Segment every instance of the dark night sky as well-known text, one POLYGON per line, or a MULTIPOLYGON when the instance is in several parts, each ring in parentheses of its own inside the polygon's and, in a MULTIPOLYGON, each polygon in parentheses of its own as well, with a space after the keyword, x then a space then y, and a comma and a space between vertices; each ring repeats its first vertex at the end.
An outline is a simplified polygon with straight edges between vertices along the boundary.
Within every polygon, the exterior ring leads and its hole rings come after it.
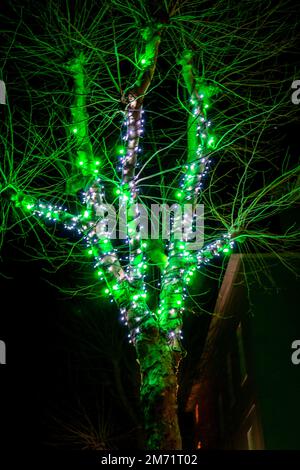
MULTIPOLYGON (((96 299, 90 300, 83 297, 69 298, 45 281, 49 278, 43 262, 32 261, 27 255, 23 239, 12 245, 6 242, 2 255, 0 282, 1 301, 0 314, 0 338, 7 344, 7 365, 0 368, 0 423, 5 432, 7 441, 23 448, 43 449, 43 443, 61 439, 53 436, 58 431, 53 422, 53 417, 70 422, 81 404, 90 416, 96 416, 97 406, 105 411, 104 419, 112 425, 111 437, 116 438, 109 443, 124 448, 137 445, 137 423, 140 418, 140 410, 136 405, 138 397, 138 374, 133 350, 128 344, 126 330, 120 326, 117 309, 96 299), (128 407, 120 399, 120 390, 116 387, 120 377, 128 407), (134 410, 136 420, 130 415, 129 408, 134 410)), ((185 342, 188 352, 183 375, 192 365, 195 358, 199 357, 210 318, 204 315, 190 320, 185 329, 185 342)), ((286 139, 295 158, 299 142, 299 126, 294 124, 286 129, 286 139)), ((203 288, 208 292, 203 301, 207 310, 212 310, 217 293, 216 283, 205 280, 203 288)), ((61 281, 69 286, 72 282, 72 266, 49 279, 57 284, 61 281)), ((277 219, 271 222, 278 231, 284 222, 277 219)))
MULTIPOLYGON (((46 282, 47 275, 42 262, 33 262, 29 259, 20 264, 17 251, 5 249, 2 270, 8 278, 1 277, 1 338, 7 342, 7 365, 1 385, 1 392, 8 396, 8 428, 21 419, 26 429, 26 437, 41 445, 43 440, 53 440, 53 416, 62 417, 68 421, 78 406, 78 398, 91 414, 95 412, 97 400, 104 405, 110 422, 114 423, 114 434, 119 435, 135 428, 135 423, 127 423, 130 418, 124 410, 124 405, 119 398, 111 360, 116 360, 120 366, 122 383, 126 390, 126 396, 139 417, 139 411, 136 406, 138 389, 138 372, 135 366, 135 355, 127 340, 127 330, 120 326, 117 309, 107 303, 81 298, 70 299, 46 282), (103 347, 103 330, 115 332, 103 347), (115 347, 116 338, 120 348, 115 347), (100 332, 95 332, 95 328, 99 328, 100 332)), ((193 357, 199 357, 209 320, 207 316, 189 319, 185 331, 185 345, 188 350, 187 367, 191 366, 193 357)), ((206 288, 210 289, 205 307, 211 310, 217 291, 216 286, 206 281, 206 288)), ((119 445, 135 445, 130 433, 119 445)), ((72 270, 70 269, 68 282, 72 283, 72 270)), ((54 281, 59 282, 59 274, 54 281)))

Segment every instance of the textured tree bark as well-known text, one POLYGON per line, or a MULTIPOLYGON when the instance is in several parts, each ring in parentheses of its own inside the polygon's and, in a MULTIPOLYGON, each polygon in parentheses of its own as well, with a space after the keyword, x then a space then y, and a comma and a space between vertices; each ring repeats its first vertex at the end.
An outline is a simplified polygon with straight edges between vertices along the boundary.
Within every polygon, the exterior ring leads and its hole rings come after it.
MULTIPOLYGON (((136 349, 141 372, 141 404, 144 411, 146 440, 146 447, 150 450, 170 450, 181 449, 181 440, 177 412, 177 377, 176 373, 179 359, 178 354, 171 349, 167 335, 159 326, 159 322, 154 313, 150 312, 140 296, 137 302, 132 302, 127 306, 125 316, 129 326, 131 337, 136 349)), ((128 221, 128 226, 136 217, 135 209, 132 211, 132 204, 136 201, 135 180, 135 170, 137 161, 139 140, 142 118, 142 106, 145 95, 151 83, 155 69, 160 39, 161 24, 154 28, 147 27, 142 34, 145 44, 145 51, 140 62, 140 71, 134 87, 128 91, 125 100, 127 104, 127 123, 128 136, 127 149, 123 162, 122 182, 124 190, 130 192, 131 198, 126 202, 128 221)), ((131 237, 130 254, 131 258, 129 271, 131 280, 131 285, 138 293, 143 284, 143 279, 135 269, 142 259, 141 237, 131 237)), ((160 257, 163 258, 163 249, 160 257)), ((161 260, 164 264, 166 260, 161 260)))
POLYGON ((141 373, 141 402, 144 413, 147 450, 181 450, 182 444, 178 419, 177 394, 178 383, 177 380, 177 370, 179 362, 179 354, 171 350, 166 338, 158 329, 148 336, 143 335, 143 338, 137 342, 136 347, 141 373))

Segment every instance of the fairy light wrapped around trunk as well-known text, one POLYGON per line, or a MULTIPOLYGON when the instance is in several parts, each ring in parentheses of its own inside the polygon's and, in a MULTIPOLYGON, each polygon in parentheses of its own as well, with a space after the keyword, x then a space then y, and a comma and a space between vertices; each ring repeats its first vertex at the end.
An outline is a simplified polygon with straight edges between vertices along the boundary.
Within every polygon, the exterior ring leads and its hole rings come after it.
MULTIPOLYGON (((126 133, 123 139, 123 146, 118 150, 122 173, 121 183, 117 192, 120 199, 120 210, 125 216, 127 231, 128 253, 126 266, 121 264, 118 253, 112 242, 113 234, 107 231, 105 187, 101 179, 101 162, 95 158, 88 130, 87 98, 88 94, 87 80, 85 71, 86 59, 82 53, 78 53, 76 57, 67 64, 66 69, 72 74, 74 82, 74 102, 71 108, 72 123, 71 130, 78 159, 77 163, 83 178, 88 175, 93 181, 83 193, 82 203, 85 207, 80 215, 71 215, 66 208, 21 194, 14 196, 15 202, 27 212, 49 223, 61 224, 66 231, 71 231, 83 240, 88 256, 94 259, 94 266, 99 280, 105 283, 104 294, 109 296, 111 302, 116 301, 120 308, 121 318, 128 327, 130 341, 136 344, 147 329, 160 330, 165 335, 172 350, 181 353, 182 319, 188 286, 198 267, 223 253, 229 252, 233 247, 233 242, 228 234, 198 251, 189 250, 189 241, 193 236, 193 210, 186 214, 185 225, 190 228, 179 241, 174 235, 174 227, 179 220, 181 212, 172 220, 171 237, 168 247, 167 264, 162 274, 161 284, 160 303, 156 314, 148 309, 145 276, 147 261, 139 223, 140 211, 138 204, 138 180, 136 176, 136 168, 140 152, 139 143, 144 131, 144 119, 143 102, 154 73, 160 40, 161 24, 141 31, 145 42, 144 51, 137 64, 137 78, 135 84, 122 99, 126 104, 124 119, 126 133)), ((211 150, 216 144, 207 115, 210 104, 210 98, 217 92, 216 88, 203 83, 193 69, 191 52, 186 51, 179 62, 182 66, 182 74, 190 96, 190 104, 191 108, 188 119, 188 156, 180 186, 176 193, 177 203, 182 210, 186 203, 194 207, 200 200, 202 187, 209 170, 211 150)))
POLYGON ((60 224, 65 230, 73 232, 82 242, 87 255, 91 258, 97 277, 104 284, 103 293, 119 306, 121 321, 128 327, 128 339, 135 347, 141 373, 141 398, 145 415, 145 426, 149 448, 157 449, 163 436, 170 434, 165 440, 165 445, 171 448, 180 448, 181 442, 177 413, 177 372, 180 361, 184 353, 181 342, 182 336, 182 322, 188 286, 198 267, 231 248, 233 243, 228 234, 198 251, 189 250, 189 243, 193 236, 194 210, 201 197, 201 192, 211 163, 210 153, 215 144, 215 137, 211 131, 211 123, 207 116, 211 98, 217 90, 201 82, 193 70, 191 53, 187 52, 183 54, 181 61, 183 77, 190 96, 190 109, 188 119, 188 157, 183 169, 183 174, 176 196, 178 208, 183 209, 187 203, 194 209, 185 214, 185 226, 189 228, 181 239, 175 238, 173 227, 181 223, 180 215, 174 215, 171 226, 171 236, 167 249, 167 263, 161 274, 161 286, 158 309, 154 312, 148 307, 145 276, 148 265, 146 244, 142 237, 138 199, 139 182, 136 172, 139 157, 141 153, 140 140, 144 132, 144 117, 143 102, 154 75, 161 36, 161 25, 153 25, 142 30, 144 50, 136 65, 137 77, 133 86, 123 95, 122 100, 125 104, 124 121, 125 133, 122 144, 119 148, 117 166, 122 170, 121 181, 116 183, 115 190, 120 202, 119 209, 125 220, 125 232, 127 256, 123 259, 114 244, 112 229, 107 226, 106 209, 105 178, 101 175, 102 161, 95 157, 93 147, 89 136, 87 104, 88 88, 85 68, 87 60, 81 52, 65 66, 74 80, 74 101, 71 107, 72 122, 70 136, 72 147, 76 154, 76 166, 79 174, 75 187, 82 190, 82 213, 74 216, 63 207, 35 200, 29 196, 16 197, 16 204, 21 206, 24 211, 48 223, 60 224))

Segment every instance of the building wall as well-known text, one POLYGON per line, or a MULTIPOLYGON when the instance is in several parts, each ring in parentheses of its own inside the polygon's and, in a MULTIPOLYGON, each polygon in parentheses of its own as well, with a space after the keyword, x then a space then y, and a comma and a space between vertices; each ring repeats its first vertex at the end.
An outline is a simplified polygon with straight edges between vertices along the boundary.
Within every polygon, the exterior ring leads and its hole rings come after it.
POLYGON ((194 409, 195 447, 214 449, 300 449, 299 427, 300 419, 300 366, 293 365, 291 359, 291 345, 294 339, 300 339, 300 314, 297 307, 298 291, 298 280, 295 272, 299 266, 299 257, 287 258, 288 263, 293 264, 293 271, 286 269, 276 258, 268 256, 260 257, 255 260, 254 256, 244 257, 243 264, 239 255, 235 255, 228 266, 218 300, 201 361, 199 380, 194 386, 187 406, 194 409))

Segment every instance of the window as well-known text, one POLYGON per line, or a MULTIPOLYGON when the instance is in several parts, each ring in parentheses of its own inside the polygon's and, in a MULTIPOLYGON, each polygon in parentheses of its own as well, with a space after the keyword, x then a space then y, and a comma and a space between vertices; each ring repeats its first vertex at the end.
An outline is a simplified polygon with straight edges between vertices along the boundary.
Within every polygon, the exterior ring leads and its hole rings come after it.
POLYGON ((253 426, 251 425, 247 432, 247 442, 248 450, 253 450, 255 449, 254 444, 254 437, 253 426))
POLYGON ((195 410, 195 421, 197 425, 199 422, 199 405, 200 404, 196 403, 195 410))
POLYGON ((221 393, 219 393, 218 398, 218 405, 219 417, 219 421, 220 437, 223 438, 224 436, 224 412, 223 397, 221 393))
POLYGON ((239 450, 260 450, 264 449, 264 444, 262 430, 259 416, 254 402, 248 409, 247 413, 244 418, 240 426, 238 427, 234 437, 234 449, 239 450))
POLYGON ((237 342, 238 346, 239 362, 240 370, 241 383, 242 385, 245 381, 247 377, 247 372, 245 354, 243 341, 242 328, 241 323, 239 323, 239 324, 236 331, 237 342))
POLYGON ((235 397, 233 381, 233 376, 232 357, 231 352, 227 353, 226 361, 227 369, 227 382, 228 386, 229 402, 230 407, 232 407, 234 405, 235 401, 235 397))

